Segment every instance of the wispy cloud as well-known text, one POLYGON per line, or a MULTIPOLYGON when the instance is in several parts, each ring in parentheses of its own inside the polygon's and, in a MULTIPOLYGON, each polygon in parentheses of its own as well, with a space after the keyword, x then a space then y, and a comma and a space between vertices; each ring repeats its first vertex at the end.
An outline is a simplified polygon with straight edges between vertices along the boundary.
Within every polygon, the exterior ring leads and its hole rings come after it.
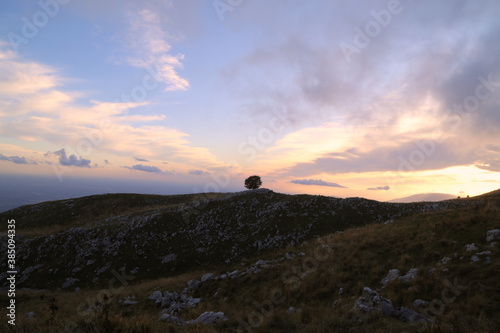
POLYGON ((137 161, 144 162, 149 162, 147 161, 149 160, 135 157, 133 158, 137 161))
MULTIPOLYGON (((67 153, 84 143, 87 151, 90 136, 95 143, 90 144, 92 154, 98 153, 119 156, 139 156, 143 160, 168 160, 181 165, 185 172, 197 165, 209 168, 223 165, 208 148, 193 146, 188 139, 189 134, 179 130, 162 126, 160 121, 166 116, 136 115, 127 114, 129 109, 145 106, 147 102, 135 103, 105 102, 91 100, 83 104, 79 101, 85 100, 86 94, 75 92, 69 92, 58 89, 59 82, 68 79, 62 79, 57 69, 40 64, 27 62, 18 55, 0 48, 0 111, 0 132, 3 136, 22 141, 37 142, 65 147, 67 153), (153 125, 147 124, 152 120, 159 120, 153 125), (32 86, 29 77, 34 81, 32 86)), ((78 162, 67 157, 62 161, 68 165, 77 164, 88 167, 90 163, 84 163, 84 159, 91 159, 89 155, 79 156, 78 162)))
POLYGON ((128 58, 127 61, 130 65, 154 71, 156 74, 154 79, 167 85, 165 91, 182 91, 189 89, 189 82, 178 74, 177 70, 183 67, 181 62, 184 58, 184 55, 180 53, 174 55, 170 52, 172 47, 167 40, 169 37, 163 28, 162 17, 155 12, 149 9, 143 9, 138 12, 129 12, 130 31, 127 43, 137 56, 128 58))
POLYGON ((347 187, 339 185, 339 184, 331 182, 324 181, 320 179, 303 179, 301 180, 293 180, 289 182, 291 183, 305 185, 310 185, 325 186, 332 187, 347 188, 347 187))
POLYGON ((385 191, 390 190, 390 187, 386 185, 387 186, 381 186, 369 188, 366 189, 369 190, 376 191, 383 190, 385 191))

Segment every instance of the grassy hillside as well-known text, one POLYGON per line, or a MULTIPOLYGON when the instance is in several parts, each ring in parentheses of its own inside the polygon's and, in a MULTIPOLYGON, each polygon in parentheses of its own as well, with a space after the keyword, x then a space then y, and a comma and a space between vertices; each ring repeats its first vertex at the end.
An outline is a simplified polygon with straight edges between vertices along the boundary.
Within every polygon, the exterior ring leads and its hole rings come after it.
MULTIPOLYGON (((17 328, 25 332, 236 332, 377 332, 496 332, 500 327, 500 275, 499 245, 486 242, 486 231, 500 228, 500 200, 493 196, 428 204, 385 204, 357 198, 343 200, 317 196, 289 196, 267 191, 258 191, 220 196, 213 200, 201 202, 183 198, 188 205, 166 200, 151 209, 130 206, 129 213, 88 222, 87 227, 42 237, 26 236, 24 248, 43 253, 36 265, 36 254, 25 256, 31 268, 41 264, 36 277, 27 277, 23 287, 53 286, 45 291, 23 291, 17 294, 19 319, 17 328), (408 323, 376 313, 362 319, 353 309, 365 286, 378 291, 381 297, 391 300, 394 306, 416 310, 434 322, 430 324, 408 323), (185 321, 194 319, 206 311, 223 312, 228 319, 211 325, 194 324, 183 326, 160 319, 162 311, 171 311, 172 307, 163 309, 148 298, 154 291, 183 293, 200 300, 197 306, 170 313, 185 321), (93 265, 78 266, 80 250, 62 244, 87 244, 107 233, 109 245, 117 240, 110 236, 123 234, 124 254, 114 257, 106 253, 107 246, 98 248, 98 252, 87 251, 81 261, 95 260, 96 268, 109 261, 121 264, 97 274, 93 265), (383 288, 381 282, 391 269, 399 269, 402 275, 412 268, 418 268, 416 279, 407 282, 396 279, 383 288), (185 289, 192 279, 200 280, 208 272, 215 276, 191 291, 185 289), (54 254, 62 247, 68 255, 42 256, 47 245, 54 254), (61 290, 61 281, 69 276, 80 280, 61 290), (417 310, 412 303, 418 298, 430 304, 417 310), (162 265, 161 259, 175 252, 177 257, 162 265), (46 272, 59 266, 66 274, 46 272), (465 246, 473 243, 478 248, 468 252, 465 246), (491 253, 477 255, 478 262, 471 261, 473 256, 484 251, 491 253), (171 236, 174 229, 187 237, 171 236), (124 306, 126 298, 138 303, 124 306), (136 246, 135 238, 149 247, 136 246), (160 237, 160 230, 166 230, 167 238, 160 237), (32 311, 36 314, 32 319, 25 315, 32 311), (202 243, 205 251, 195 250, 202 243), (82 283, 96 277, 99 281, 82 283), (290 306, 300 310, 290 312, 290 306)), ((102 210, 102 216, 110 216, 116 207, 102 210)), ((29 219, 30 213, 18 213, 19 219, 29 219)), ((0 313, 5 319, 6 311, 3 305, 0 313)), ((37 233, 35 224, 30 231, 37 233)))

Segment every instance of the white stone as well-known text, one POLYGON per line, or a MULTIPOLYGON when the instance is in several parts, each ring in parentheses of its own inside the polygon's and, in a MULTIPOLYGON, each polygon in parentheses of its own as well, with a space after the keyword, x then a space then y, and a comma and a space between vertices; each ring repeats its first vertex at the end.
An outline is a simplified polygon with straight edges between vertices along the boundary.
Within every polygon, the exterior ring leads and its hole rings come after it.
POLYGON ((206 312, 202 314, 197 318, 193 320, 188 321, 187 324, 196 324, 200 323, 206 325, 223 320, 223 321, 227 320, 227 318, 223 312, 206 312))
POLYGON ((487 235, 486 240, 488 242, 490 242, 494 240, 499 240, 500 238, 500 230, 498 229, 495 229, 487 231, 487 235))
POLYGON ((163 296, 161 291, 154 291, 148 298, 148 299, 152 300, 156 300, 155 301, 162 298, 163 296))
POLYGON ((381 284, 385 287, 387 284, 387 283, 396 279, 399 277, 400 271, 397 269, 391 269, 387 275, 386 277, 381 280, 381 284))
POLYGON ((405 282, 410 282, 414 280, 417 276, 418 274, 418 270, 417 268, 413 268, 409 270, 406 275, 402 276, 399 277, 399 280, 401 280, 405 282))
POLYGON ((476 247, 474 243, 470 243, 472 244, 467 244, 466 246, 466 250, 467 252, 472 251, 476 251, 478 250, 477 245, 476 247))

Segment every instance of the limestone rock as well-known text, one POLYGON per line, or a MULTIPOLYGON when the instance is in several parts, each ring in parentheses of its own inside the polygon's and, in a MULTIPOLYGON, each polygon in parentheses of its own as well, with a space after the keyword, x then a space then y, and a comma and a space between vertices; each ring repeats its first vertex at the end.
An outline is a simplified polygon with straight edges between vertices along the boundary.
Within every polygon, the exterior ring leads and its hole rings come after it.
POLYGON ((466 244, 466 250, 467 252, 472 251, 476 251, 478 250, 477 246, 473 243, 469 244, 466 244))
POLYGON ((381 284, 385 287, 386 286, 388 282, 392 281, 398 278, 400 274, 400 271, 397 269, 393 269, 391 270, 390 270, 387 276, 381 280, 381 284))
POLYGON ((214 323, 219 321, 223 321, 227 320, 227 318, 223 312, 206 312, 202 314, 197 318, 193 320, 188 321, 187 324, 198 324, 198 323, 206 325, 214 323))
POLYGON ((486 241, 489 242, 496 240, 500 240, 500 230, 498 229, 495 229, 487 231, 487 234, 486 241))
POLYGON ((406 275, 402 276, 399 277, 399 280, 401 280, 405 282, 410 282, 414 280, 417 276, 418 274, 418 270, 417 268, 413 268, 409 270, 406 275))

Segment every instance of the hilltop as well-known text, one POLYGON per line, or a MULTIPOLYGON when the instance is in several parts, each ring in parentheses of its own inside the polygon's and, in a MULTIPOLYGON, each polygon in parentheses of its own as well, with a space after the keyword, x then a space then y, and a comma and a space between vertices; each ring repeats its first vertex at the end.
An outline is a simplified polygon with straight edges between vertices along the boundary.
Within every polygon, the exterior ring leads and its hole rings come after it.
MULTIPOLYGON (((499 272, 498 245, 486 240, 488 230, 500 229, 499 203, 497 197, 489 196, 429 203, 385 203, 359 198, 342 199, 320 196, 282 194, 262 189, 252 191, 171 196, 124 194, 99 195, 25 206, 0 214, 3 219, 16 219, 19 272, 17 288, 30 288, 20 293, 22 311, 35 313, 36 317, 20 321, 27 331, 36 331, 41 327, 63 331, 66 325, 75 325, 83 331, 112 331, 111 326, 133 332, 180 331, 232 332, 239 327, 244 331, 301 331, 305 332, 334 331, 373 332, 377 328, 390 331, 444 330, 463 327, 485 331, 498 327, 499 272), (468 287, 458 290, 455 299, 436 314, 420 309, 439 299, 448 280, 468 287), (111 279, 117 286, 121 276, 124 284, 106 301, 94 302, 100 291, 109 290, 111 279), (426 321, 416 326, 402 320, 406 314, 416 315, 418 310, 426 321), (50 310, 50 302, 38 299, 41 294, 56 297, 60 311, 50 310), (195 319, 203 313, 220 320, 217 324, 205 325, 195 319), (381 304, 391 304, 389 315, 381 310, 381 304), (386 277, 386 287, 380 283, 386 277)), ((2 253, 6 253, 5 236, 2 236, 2 253)))

